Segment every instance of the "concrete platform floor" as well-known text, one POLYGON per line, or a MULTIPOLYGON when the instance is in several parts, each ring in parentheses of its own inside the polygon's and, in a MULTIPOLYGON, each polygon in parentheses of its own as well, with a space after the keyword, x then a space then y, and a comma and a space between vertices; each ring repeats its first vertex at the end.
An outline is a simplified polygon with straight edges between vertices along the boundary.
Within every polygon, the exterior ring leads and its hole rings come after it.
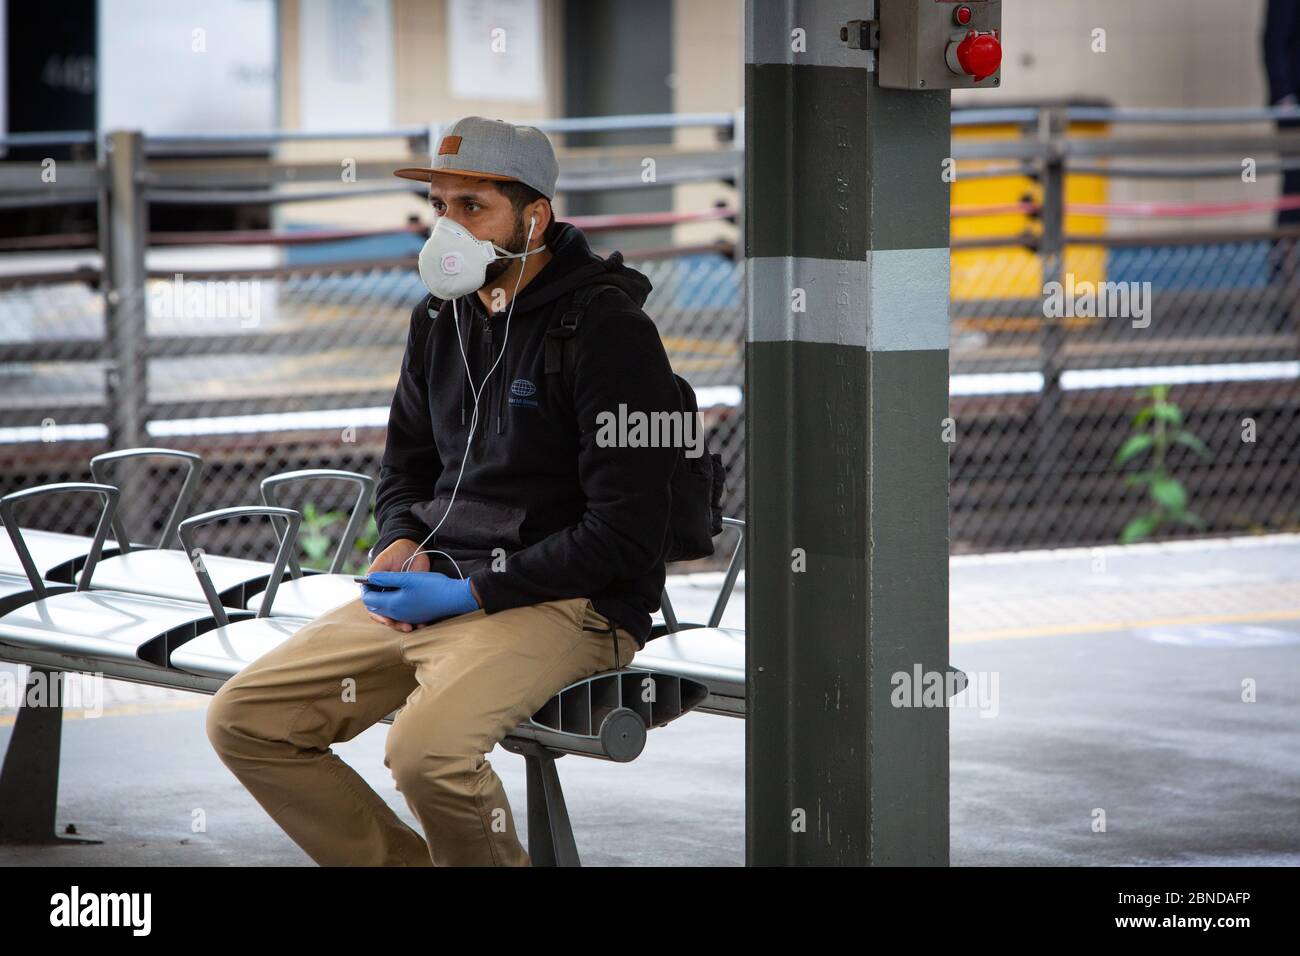
MULTIPOLYGON (((1300 865, 1300 535, 952 558, 951 659, 990 695, 980 702, 973 693, 951 711, 951 853, 953 865, 1300 865), (1093 832, 1102 810, 1106 831, 1093 832)), ((0 847, 0 865, 311 865, 310 859, 280 831, 213 755, 202 728, 207 696, 113 684, 102 718, 65 720, 58 822, 106 841, 98 846, 0 847), (200 810, 207 831, 191 832, 200 810)), ((742 865, 744 861, 744 721, 690 714, 651 736, 645 755, 628 766, 568 756, 558 762, 583 860, 586 865, 742 865)), ((413 826, 415 822, 382 763, 385 724, 335 748, 413 826)), ((682 620, 706 615, 717 578, 703 575, 669 583, 682 620)), ((525 800, 523 759, 499 749, 490 756, 521 822, 525 800)), ((744 626, 741 590, 723 623, 744 626)), ((7 745, 14 711, 0 711, 0 748, 7 745)))

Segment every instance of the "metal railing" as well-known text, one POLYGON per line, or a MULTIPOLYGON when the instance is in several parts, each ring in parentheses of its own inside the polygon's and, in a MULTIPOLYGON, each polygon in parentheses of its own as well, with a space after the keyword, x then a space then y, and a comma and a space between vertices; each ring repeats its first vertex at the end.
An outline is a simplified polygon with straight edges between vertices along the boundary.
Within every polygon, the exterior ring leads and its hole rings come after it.
MULTIPOLYGON (((1185 444, 1170 448, 1164 464, 1190 497, 1190 507, 1212 532, 1295 529, 1300 523, 1295 473, 1300 455, 1296 362, 1300 359, 1300 297, 1294 266, 1300 226, 1111 231, 1104 221, 1201 220, 1244 210, 1240 204, 1081 200, 1066 187, 1070 182, 1239 177, 1248 147, 1258 175, 1300 167, 1300 132, 1226 131, 1226 126, 1300 117, 1290 110, 1151 111, 1062 106, 954 112, 957 184, 1019 185, 1014 201, 971 202, 955 196, 952 322, 952 538, 954 551, 1110 541, 1147 505, 1113 458, 1132 431, 1141 386, 1167 382, 1186 429, 1210 446, 1208 460, 1185 444), (1148 284, 1154 318, 1140 329, 1130 317, 1046 316, 1044 289, 1072 280, 1148 284), (1188 136, 1081 136, 1074 124, 1212 124, 1188 136), (1020 139, 970 139, 980 126, 1020 126, 1020 139)), ((179 143, 116 134, 102 165, 61 163, 57 191, 99 196, 111 228, 96 238, 105 267, 84 264, 0 279, 1 427, 30 429, 51 472, 29 467, 20 484, 54 472, 76 474, 101 447, 168 444, 222 459, 197 509, 256 501, 256 481, 276 471, 312 465, 375 473, 410 306, 422 294, 411 255, 287 266, 274 255, 252 265, 146 269, 145 247, 184 242, 186 237, 144 232, 144 209, 157 204, 226 197, 274 204, 305 188, 313 200, 357 195, 320 188, 339 168, 332 162, 263 160, 241 165, 200 157, 177 163, 157 157, 179 143), (191 283, 206 300, 188 311, 182 298, 191 283), (92 427, 86 444, 69 441, 83 423, 92 427)), ((744 517, 744 262, 703 248, 676 258, 627 257, 654 285, 645 309, 657 322, 675 369, 693 383, 729 472, 725 511, 744 517)), ((743 157, 735 145, 741 114, 705 114, 695 117, 614 118, 628 129, 701 124, 719 129, 720 149, 674 152, 664 144, 646 144, 647 156, 665 150, 668 181, 743 181, 743 157)), ((591 152, 565 164, 564 189, 640 188, 638 157, 591 152)), ((32 197, 18 170, 0 163, 0 205, 32 197)), ((124 500, 124 511, 165 507, 164 474, 153 474, 147 493, 124 500)), ((389 178, 393 162, 358 162, 356 184, 363 189, 389 178)), ((381 132, 426 150, 437 126, 381 132)), ((551 132, 589 130, 590 120, 536 123, 551 132)), ((358 238, 364 230, 296 238, 320 244, 358 238)), ((385 233, 418 243, 419 227, 395 222, 385 233)), ((260 142, 332 137, 285 132, 260 142)), ((1277 208, 1259 186, 1243 199, 1277 208)), ((253 233, 247 242, 273 238, 287 247, 295 236, 253 233)), ((321 510, 347 509, 342 488, 321 510)))

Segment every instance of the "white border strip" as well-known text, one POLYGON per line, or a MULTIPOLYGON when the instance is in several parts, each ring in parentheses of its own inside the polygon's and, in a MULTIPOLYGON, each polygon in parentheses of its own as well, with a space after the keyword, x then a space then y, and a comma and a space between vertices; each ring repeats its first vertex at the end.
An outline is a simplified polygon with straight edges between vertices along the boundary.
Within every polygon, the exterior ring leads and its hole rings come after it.
POLYGON ((950 565, 991 565, 1091 558, 1100 554, 1109 555, 1158 554, 1250 548, 1289 547, 1300 547, 1300 533, 1280 532, 1260 535, 1202 538, 1161 542, 1145 542, 1125 545, 1111 544, 1050 549, 1031 549, 1016 551, 950 555, 950 565))
POLYGON ((749 304, 747 335, 751 342, 799 342, 864 347, 872 351, 948 350, 951 324, 949 320, 950 251, 945 248, 870 250, 862 260, 834 260, 800 257, 757 257, 747 260, 746 281, 749 304))

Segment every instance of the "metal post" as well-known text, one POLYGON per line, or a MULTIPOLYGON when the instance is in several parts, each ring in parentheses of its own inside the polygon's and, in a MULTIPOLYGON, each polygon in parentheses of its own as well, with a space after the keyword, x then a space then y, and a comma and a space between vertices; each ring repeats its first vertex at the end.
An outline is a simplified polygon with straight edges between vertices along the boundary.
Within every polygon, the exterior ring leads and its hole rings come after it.
POLYGON ((57 795, 63 712, 62 702, 64 672, 32 667, 28 674, 25 697, 19 708, 0 771, 0 844, 15 844, 102 843, 99 839, 76 835, 75 827, 70 825, 65 834, 56 833, 57 795), (36 702, 40 696, 49 696, 52 702, 36 702))
POLYGON ((733 261, 738 263, 743 262, 745 251, 746 218, 744 214, 746 203, 745 165, 743 149, 745 141, 744 120, 744 109, 738 109, 733 114, 733 118, 731 148, 736 151, 741 158, 736 173, 735 189, 736 193, 735 207, 737 211, 736 223, 737 229, 737 237, 733 250, 733 261))
MULTIPOLYGON (((147 303, 145 297, 145 252, 148 222, 143 190, 143 137, 139 131, 116 131, 107 135, 104 181, 109 194, 102 203, 100 229, 104 258, 105 325, 110 365, 106 371, 108 449, 113 450, 147 445, 147 303)), ((145 541, 148 506, 153 500, 140 476, 147 473, 140 460, 120 461, 112 481, 121 489, 121 524, 145 541)))
POLYGON ((747 574, 746 856, 748 865, 948 865, 949 782, 947 694, 906 693, 906 706, 894 706, 897 681, 942 680, 948 661, 948 446, 943 439, 948 408, 949 188, 943 176, 950 150, 950 92, 878 88, 873 54, 841 43, 840 30, 850 19, 870 18, 874 4, 852 0, 746 0, 746 242, 749 313, 746 374, 747 574))
MULTIPOLYGON (((1066 127, 1065 108, 1049 107, 1040 110, 1038 137, 1048 149, 1043 161, 1040 252, 1042 267, 1042 287, 1045 296, 1050 283, 1062 283, 1068 296, 1072 280, 1064 274, 1064 189, 1065 161, 1062 140, 1066 127)), ((1061 377, 1064 365, 1064 316, 1047 316, 1045 308, 1041 317, 1040 362, 1043 385, 1035 412, 1036 467, 1045 472, 1053 472, 1059 457, 1057 453, 1064 417, 1061 377)))
POLYGON ((581 863, 555 762, 556 757, 562 755, 531 741, 513 741, 507 749, 524 755, 526 762, 528 853, 534 866, 579 867, 581 863))

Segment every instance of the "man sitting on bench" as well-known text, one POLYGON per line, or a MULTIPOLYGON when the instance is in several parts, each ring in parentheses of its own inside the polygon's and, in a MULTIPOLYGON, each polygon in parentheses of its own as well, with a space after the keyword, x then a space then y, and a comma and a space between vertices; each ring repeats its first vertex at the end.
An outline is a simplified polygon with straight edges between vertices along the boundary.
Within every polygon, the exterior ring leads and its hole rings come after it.
POLYGON ((626 664, 647 640, 665 580, 664 553, 676 448, 630 440, 608 441, 597 416, 641 413, 648 417, 680 409, 680 398, 658 330, 641 308, 651 283, 614 254, 605 260, 592 252, 581 230, 552 218, 558 164, 548 138, 536 128, 466 116, 441 140, 430 168, 397 170, 396 175, 427 182, 436 225, 420 256, 420 275, 432 293, 415 306, 391 411, 375 504, 381 533, 361 596, 313 620, 227 682, 209 704, 206 732, 221 759, 289 836, 320 865, 529 865, 502 784, 484 755, 563 687, 587 676, 626 664), (400 707, 386 740, 385 761, 424 834, 409 827, 329 746, 352 738, 400 707), (551 361, 564 341, 546 333, 583 285, 613 284, 586 304, 562 375, 551 361))

